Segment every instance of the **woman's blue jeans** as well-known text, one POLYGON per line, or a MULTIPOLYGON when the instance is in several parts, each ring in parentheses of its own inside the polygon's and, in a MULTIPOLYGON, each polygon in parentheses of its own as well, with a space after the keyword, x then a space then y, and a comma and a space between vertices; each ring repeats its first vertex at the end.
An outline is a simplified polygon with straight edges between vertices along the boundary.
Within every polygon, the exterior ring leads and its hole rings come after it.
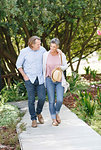
POLYGON ((41 113, 42 111, 45 100, 45 96, 46 97, 44 84, 39 85, 38 77, 33 84, 32 84, 30 80, 26 81, 25 80, 25 85, 27 90, 28 96, 28 103, 29 111, 31 118, 31 120, 36 120, 37 119, 37 115, 41 113), (37 91, 38 101, 36 111, 35 108, 35 91, 37 91))
POLYGON ((56 113, 57 115, 60 111, 60 109, 62 105, 63 101, 64 87, 62 87, 61 82, 53 82, 50 77, 46 77, 46 86, 48 95, 49 103, 49 109, 51 116, 52 119, 56 119, 56 113), (55 101, 55 93, 56 91, 57 100, 55 104, 55 101))

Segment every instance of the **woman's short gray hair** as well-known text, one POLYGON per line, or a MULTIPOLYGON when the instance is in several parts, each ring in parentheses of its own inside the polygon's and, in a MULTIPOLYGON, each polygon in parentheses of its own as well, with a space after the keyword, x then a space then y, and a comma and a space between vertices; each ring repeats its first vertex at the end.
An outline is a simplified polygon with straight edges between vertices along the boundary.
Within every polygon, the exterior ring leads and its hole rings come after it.
POLYGON ((57 45, 61 44, 60 43, 59 39, 58 38, 54 38, 49 42, 51 43, 55 43, 57 45))

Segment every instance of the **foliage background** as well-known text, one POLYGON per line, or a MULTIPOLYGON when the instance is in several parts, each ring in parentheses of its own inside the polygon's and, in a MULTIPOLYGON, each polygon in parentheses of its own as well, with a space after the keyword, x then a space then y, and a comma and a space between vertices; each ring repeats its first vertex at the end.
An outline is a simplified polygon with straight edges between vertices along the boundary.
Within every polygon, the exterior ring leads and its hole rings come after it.
POLYGON ((16 60, 21 49, 27 46, 27 42, 29 37, 33 35, 41 36, 42 41, 42 45, 49 51, 49 40, 55 37, 60 38, 60 49, 65 53, 67 57, 68 63, 70 63, 71 69, 72 71, 78 71, 81 59, 87 56, 92 52, 100 50, 101 44, 101 38, 97 36, 96 32, 101 26, 100 22, 101 18, 101 0, 40 0, 34 0, 36 1, 30 0, 1 0, 0 3, 0 56, 2 63, 2 74, 16 73, 16 65, 15 67, 16 60), (75 57, 78 57, 78 61, 76 69, 74 70, 73 65, 73 61, 71 60, 75 57))

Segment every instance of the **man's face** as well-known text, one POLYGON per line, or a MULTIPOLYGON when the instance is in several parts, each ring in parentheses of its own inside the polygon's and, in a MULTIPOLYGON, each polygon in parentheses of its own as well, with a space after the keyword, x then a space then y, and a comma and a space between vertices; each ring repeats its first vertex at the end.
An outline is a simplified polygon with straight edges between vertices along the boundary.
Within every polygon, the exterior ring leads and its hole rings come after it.
POLYGON ((41 45, 41 41, 37 39, 36 39, 34 44, 32 44, 32 49, 35 50, 39 50, 41 45))

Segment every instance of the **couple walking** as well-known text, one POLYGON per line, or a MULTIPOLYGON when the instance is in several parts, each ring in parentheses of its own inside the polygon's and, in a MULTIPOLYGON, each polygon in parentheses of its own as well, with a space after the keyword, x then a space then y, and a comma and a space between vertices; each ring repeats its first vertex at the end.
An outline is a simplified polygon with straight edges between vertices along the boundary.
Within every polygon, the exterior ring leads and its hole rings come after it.
POLYGON ((16 64, 16 66, 19 71, 23 77, 27 91, 28 95, 28 104, 29 112, 31 117, 32 123, 32 127, 37 127, 37 117, 39 121, 42 125, 44 122, 44 120, 41 113, 44 105, 46 95, 45 90, 45 86, 47 89, 48 96, 49 102, 49 110, 51 115, 52 121, 52 125, 57 127, 60 122, 61 124, 61 120, 59 116, 60 109, 62 105, 63 99, 63 92, 67 90, 67 86, 66 81, 64 75, 62 71, 66 70, 67 68, 67 63, 65 54, 60 50, 58 49, 59 47, 59 39, 55 38, 51 40, 50 45, 50 50, 48 51, 43 47, 41 46, 41 42, 40 38, 36 36, 33 36, 29 38, 28 43, 28 47, 25 48, 21 50, 20 54, 18 57, 16 64), (35 91, 37 91, 38 100, 37 104, 37 108, 35 110, 35 91), (57 101, 55 104, 55 91, 56 93, 57 97, 57 101), (58 80, 54 79, 58 76, 58 80))

